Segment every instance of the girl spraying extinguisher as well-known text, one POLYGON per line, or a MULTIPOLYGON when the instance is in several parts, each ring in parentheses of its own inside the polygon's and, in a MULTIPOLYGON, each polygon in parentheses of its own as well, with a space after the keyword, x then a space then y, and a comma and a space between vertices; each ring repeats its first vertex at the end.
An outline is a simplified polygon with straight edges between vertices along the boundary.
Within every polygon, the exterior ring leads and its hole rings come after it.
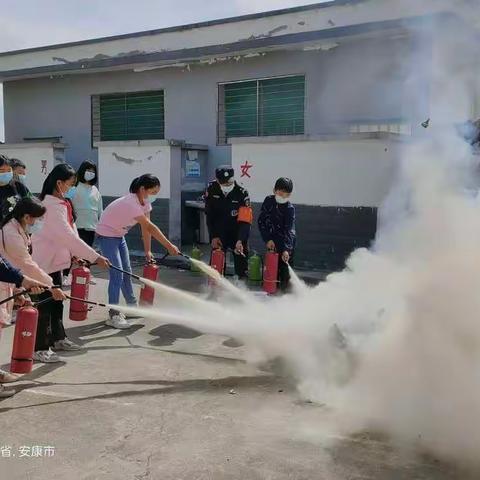
MULTIPOLYGON (((111 262, 112 266, 117 267, 127 272, 131 272, 128 247, 125 238, 127 232, 138 223, 141 228, 147 262, 151 262, 153 258, 151 251, 151 237, 155 238, 172 255, 179 255, 179 249, 169 241, 159 228, 151 222, 150 215, 152 204, 156 199, 160 189, 160 182, 158 178, 150 174, 145 174, 133 180, 130 187, 130 193, 114 201, 104 210, 96 231, 102 253, 111 262)), ((128 305, 137 306, 137 300, 134 294, 130 276, 113 269, 110 272, 110 278, 108 290, 109 304, 114 305, 119 304, 121 291, 128 305)), ((124 314, 116 310, 110 310, 106 324, 117 329, 131 328, 124 314)))

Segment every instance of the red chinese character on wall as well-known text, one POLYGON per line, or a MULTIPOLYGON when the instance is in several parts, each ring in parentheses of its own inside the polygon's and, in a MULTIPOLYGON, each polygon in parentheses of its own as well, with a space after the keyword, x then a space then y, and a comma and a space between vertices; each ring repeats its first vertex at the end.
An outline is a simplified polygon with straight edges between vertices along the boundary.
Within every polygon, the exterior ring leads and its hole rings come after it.
POLYGON ((241 178, 247 176, 245 177, 251 178, 249 171, 251 167, 252 169, 253 165, 248 163, 248 161, 246 161, 245 164, 244 164, 240 166, 241 170, 241 178))
POLYGON ((47 174, 47 160, 41 160, 41 173, 45 174, 46 176, 47 174))

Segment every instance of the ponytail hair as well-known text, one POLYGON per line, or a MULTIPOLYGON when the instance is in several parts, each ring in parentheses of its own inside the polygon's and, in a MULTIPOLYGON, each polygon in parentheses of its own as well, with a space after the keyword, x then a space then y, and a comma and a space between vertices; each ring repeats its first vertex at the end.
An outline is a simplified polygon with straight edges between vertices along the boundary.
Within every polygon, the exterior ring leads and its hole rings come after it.
POLYGON ((142 186, 145 189, 149 189, 161 186, 160 181, 157 177, 151 174, 145 174, 134 179, 131 184, 129 190, 130 193, 138 193, 138 192, 142 186))
POLYGON ((15 206, 3 219, 0 228, 4 229, 3 228, 7 223, 13 219, 20 221, 27 214, 35 218, 41 217, 46 213, 46 209, 40 202, 36 197, 24 197, 17 202, 15 206))
POLYGON ((42 201, 44 200, 46 195, 53 195, 57 188, 57 181, 62 181, 64 182, 76 176, 76 173, 72 166, 64 163, 55 166, 48 175, 44 181, 41 193, 39 197, 42 201))

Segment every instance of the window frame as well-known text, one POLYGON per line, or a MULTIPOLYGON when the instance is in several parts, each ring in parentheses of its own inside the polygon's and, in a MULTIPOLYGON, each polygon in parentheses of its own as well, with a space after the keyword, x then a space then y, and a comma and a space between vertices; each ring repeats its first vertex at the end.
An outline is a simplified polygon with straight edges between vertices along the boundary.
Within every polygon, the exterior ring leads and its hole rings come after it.
POLYGON ((306 100, 308 95, 307 84, 307 76, 305 72, 301 73, 294 73, 282 75, 248 78, 238 80, 217 82, 217 90, 216 94, 217 102, 217 106, 216 110, 217 116, 217 125, 216 146, 226 146, 230 145, 229 138, 266 138, 278 136, 287 137, 299 136, 304 135, 307 130, 306 100), (288 78, 292 77, 303 77, 304 84, 303 120, 304 124, 303 133, 299 134, 262 135, 258 135, 259 127, 259 96, 260 81, 288 78), (220 114, 220 103, 221 87, 227 85, 251 82, 256 81, 257 91, 257 104, 256 111, 257 135, 253 136, 248 136, 228 137, 226 134, 225 107, 225 90, 222 91, 223 97, 223 127, 225 130, 225 142, 221 141, 220 134, 220 127, 221 123, 220 114))
POLYGON ((96 93, 90 95, 91 130, 91 144, 92 148, 96 148, 95 144, 99 142, 114 142, 131 141, 154 140, 165 140, 166 124, 166 99, 167 95, 166 88, 162 87, 160 88, 155 88, 136 90, 96 93), (105 96, 124 95, 125 97, 130 94, 135 94, 155 92, 160 92, 160 90, 163 94, 163 138, 157 139, 140 139, 118 140, 101 140, 101 124, 100 101, 100 97, 105 96), (94 104, 96 100, 99 109, 98 116, 99 126, 98 139, 94 133, 94 104))

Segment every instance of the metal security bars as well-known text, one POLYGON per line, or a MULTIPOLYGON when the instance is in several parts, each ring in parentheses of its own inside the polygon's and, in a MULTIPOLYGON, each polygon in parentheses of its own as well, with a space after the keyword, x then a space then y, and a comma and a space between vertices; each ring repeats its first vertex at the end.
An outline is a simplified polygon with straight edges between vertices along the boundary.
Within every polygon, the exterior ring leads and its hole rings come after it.
POLYGON ((92 141, 116 141, 127 140, 164 139, 164 90, 101 95, 92 96, 92 141))
POLYGON ((266 136, 285 135, 298 135, 304 133, 305 84, 305 76, 290 76, 276 78, 221 84, 219 86, 218 115, 218 144, 225 144, 229 137, 266 136))

